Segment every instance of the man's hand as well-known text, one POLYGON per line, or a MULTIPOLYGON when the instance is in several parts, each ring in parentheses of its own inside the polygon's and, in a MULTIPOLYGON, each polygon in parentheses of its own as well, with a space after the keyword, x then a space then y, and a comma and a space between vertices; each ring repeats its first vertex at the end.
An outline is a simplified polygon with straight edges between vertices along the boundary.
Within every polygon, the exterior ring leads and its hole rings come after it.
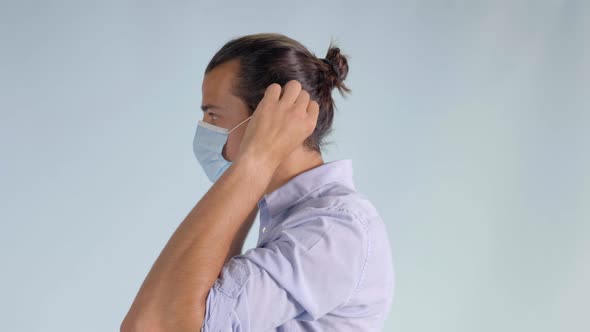
POLYGON ((273 165, 278 166, 297 146, 301 145, 306 138, 312 134, 316 126, 319 112, 319 104, 315 101, 311 100, 308 92, 302 89, 301 83, 295 80, 291 80, 282 88, 277 82, 268 86, 263 97, 250 120, 241 142, 238 158, 246 154, 252 154, 259 158, 263 158, 273 165))

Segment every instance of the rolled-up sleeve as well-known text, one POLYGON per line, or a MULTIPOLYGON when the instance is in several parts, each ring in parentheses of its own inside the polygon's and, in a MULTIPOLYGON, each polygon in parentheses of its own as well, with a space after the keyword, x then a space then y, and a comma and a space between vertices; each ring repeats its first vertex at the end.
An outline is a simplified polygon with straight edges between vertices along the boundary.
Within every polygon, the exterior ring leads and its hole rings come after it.
POLYGON ((283 229, 269 242, 260 247, 250 249, 243 254, 232 257, 222 268, 219 277, 209 291, 206 300, 205 315, 201 332, 236 331, 247 332, 268 330, 279 326, 292 319, 307 320, 316 320, 348 300, 356 291, 361 283, 369 249, 367 227, 353 214, 338 209, 329 214, 314 217, 289 228, 283 229))

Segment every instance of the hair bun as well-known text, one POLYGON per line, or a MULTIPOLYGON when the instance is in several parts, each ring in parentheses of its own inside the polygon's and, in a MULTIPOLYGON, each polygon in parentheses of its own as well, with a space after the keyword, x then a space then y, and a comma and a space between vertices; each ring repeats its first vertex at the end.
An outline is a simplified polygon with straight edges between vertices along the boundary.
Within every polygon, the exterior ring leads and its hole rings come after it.
POLYGON ((342 54, 340 48, 335 45, 332 40, 328 49, 327 53, 325 57, 322 61, 329 65, 332 69, 329 71, 333 73, 331 81, 331 86, 338 88, 341 94, 344 92, 350 93, 351 91, 343 82, 346 78, 348 74, 349 69, 348 62, 348 56, 342 54))
POLYGON ((320 59, 326 63, 331 66, 332 70, 335 72, 337 77, 340 77, 340 70, 337 64, 330 60, 325 58, 320 59))

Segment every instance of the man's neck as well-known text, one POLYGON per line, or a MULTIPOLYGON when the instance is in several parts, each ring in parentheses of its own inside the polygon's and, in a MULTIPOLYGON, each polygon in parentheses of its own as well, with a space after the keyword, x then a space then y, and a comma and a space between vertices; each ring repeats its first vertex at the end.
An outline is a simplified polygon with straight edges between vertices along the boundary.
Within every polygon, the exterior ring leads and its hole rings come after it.
POLYGON ((274 173, 270 183, 264 193, 267 194, 272 192, 280 187, 296 176, 306 171, 321 165, 324 163, 321 153, 316 152, 312 152, 302 147, 298 148, 285 159, 277 168, 274 173))

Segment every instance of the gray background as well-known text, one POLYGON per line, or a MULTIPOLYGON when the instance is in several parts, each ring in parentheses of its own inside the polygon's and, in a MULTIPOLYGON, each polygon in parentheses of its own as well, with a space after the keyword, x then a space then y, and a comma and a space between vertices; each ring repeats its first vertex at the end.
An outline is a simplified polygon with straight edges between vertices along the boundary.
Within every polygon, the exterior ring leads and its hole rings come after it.
MULTIPOLYGON (((357 188, 374 201, 389 229, 396 268, 396 295, 385 331, 590 331, 590 258, 590 120, 588 99, 590 66, 590 4, 584 1, 352 1, 348 2, 212 1, 28 1, 0 2, 0 263, 0 320, 4 331, 116 331, 147 272, 174 230, 211 185, 192 153, 192 138, 200 117, 202 72, 213 53, 232 37, 259 32, 280 32, 300 41, 322 58, 332 37, 350 58, 349 85, 354 93, 346 100, 334 92, 338 109, 325 161, 352 157, 357 188)), ((247 240, 245 249, 255 246, 258 220, 247 240)))

